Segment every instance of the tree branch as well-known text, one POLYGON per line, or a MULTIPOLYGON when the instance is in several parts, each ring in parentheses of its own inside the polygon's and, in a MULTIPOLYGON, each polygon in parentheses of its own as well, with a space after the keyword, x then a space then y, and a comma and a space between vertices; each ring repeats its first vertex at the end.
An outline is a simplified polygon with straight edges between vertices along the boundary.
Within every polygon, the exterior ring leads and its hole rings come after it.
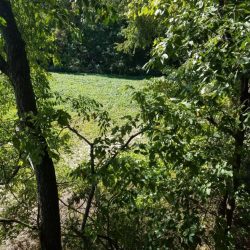
MULTIPOLYGON (((87 222, 88 216, 89 218, 89 213, 91 208, 93 199, 95 194, 96 186, 96 185, 95 181, 93 181, 87 202, 87 203, 83 219, 81 227, 81 231, 84 232, 87 222)), ((91 145, 90 152, 90 156, 91 174, 93 178, 95 174, 95 160, 94 149, 94 145, 91 145)))
POLYGON ((230 135, 234 138, 235 138, 235 133, 230 129, 226 127, 222 127, 216 122, 212 116, 208 117, 206 117, 206 119, 209 123, 213 125, 218 129, 225 133, 229 134, 230 135))
POLYGON ((21 165, 20 167, 19 165, 15 167, 15 169, 9 178, 4 182, 0 182, 0 185, 6 185, 10 183, 13 178, 17 175, 21 167, 21 165))
POLYGON ((38 230, 38 228, 36 226, 28 224, 28 223, 15 219, 4 218, 0 218, 0 223, 9 224, 16 223, 28 228, 32 229, 33 230, 38 230))
POLYGON ((71 206, 65 202, 61 199, 59 197, 59 201, 65 206, 69 209, 70 209, 80 214, 84 214, 83 213, 79 211, 75 208, 71 206))
POLYGON ((68 125, 67 128, 75 134, 81 139, 85 141, 89 146, 92 146, 94 144, 92 143, 85 137, 79 133, 76 129, 71 127, 68 125))
POLYGON ((107 241, 110 243, 112 249, 115 249, 113 248, 114 246, 116 250, 117 249, 119 249, 119 247, 117 243, 117 242, 108 236, 98 234, 97 237, 98 237, 107 241))
POLYGON ((139 135, 144 133, 147 129, 148 128, 145 128, 140 131, 130 136, 128 140, 127 140, 125 144, 124 144, 115 152, 111 158, 107 160, 107 161, 103 166, 102 168, 108 168, 108 167, 112 162, 120 153, 121 152, 125 150, 129 145, 132 140, 139 135))
POLYGON ((8 67, 8 65, 4 58, 0 55, 0 71, 6 75, 7 76, 9 76, 8 67))
POLYGON ((91 210, 92 200, 93 200, 96 188, 96 184, 93 183, 91 187, 90 193, 88 199, 84 215, 81 227, 81 231, 84 232, 87 222, 87 220, 89 216, 90 208, 91 210))
MULTIPOLYGON (((93 199, 95 194, 96 186, 96 182, 92 183, 92 184, 87 203, 85 210, 81 227, 81 232, 85 233, 84 232, 87 222, 92 204, 93 199)), ((77 130, 69 126, 67 126, 67 128, 78 136, 79 138, 84 140, 90 147, 90 159, 91 171, 91 175, 94 176, 95 174, 95 164, 94 159, 95 161, 94 148, 94 144, 92 143, 78 132, 77 130)), ((146 128, 145 128, 140 131, 130 136, 128 140, 123 144, 103 166, 102 168, 107 168, 111 163, 118 155, 121 151, 125 150, 133 139, 139 135, 145 132, 146 128)))

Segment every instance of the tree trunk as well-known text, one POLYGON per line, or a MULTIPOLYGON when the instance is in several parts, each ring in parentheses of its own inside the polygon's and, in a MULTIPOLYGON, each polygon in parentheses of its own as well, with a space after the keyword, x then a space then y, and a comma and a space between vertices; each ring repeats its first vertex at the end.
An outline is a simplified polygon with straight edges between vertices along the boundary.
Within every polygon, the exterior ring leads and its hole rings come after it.
POLYGON ((41 147, 40 154, 41 160, 34 164, 37 183, 39 207, 41 216, 40 227, 40 236, 41 248, 45 250, 61 250, 61 241, 60 220, 58 199, 58 195, 54 165, 52 160, 48 153, 48 146, 46 141, 41 132, 41 129, 33 124, 32 120, 28 117, 30 113, 35 116, 37 115, 37 109, 35 96, 31 80, 30 69, 25 48, 25 44, 18 29, 14 16, 10 2, 7 0, 0 0, 0 16, 4 18, 7 24, 0 27, 6 46, 7 62, 1 56, 0 61, 0 70, 7 75, 13 85, 18 113, 20 119, 25 127, 28 128, 33 135, 38 140, 41 147))
POLYGON ((235 207, 236 207, 235 197, 235 193, 236 193, 240 185, 240 171, 244 169, 242 169, 243 155, 244 145, 246 130, 245 131, 244 125, 245 115, 248 110, 250 101, 249 90, 249 80, 247 77, 243 76, 241 79, 240 84, 240 102, 241 108, 239 116, 239 126, 235 134, 235 145, 232 165, 233 171, 233 182, 232 189, 229 196, 228 196, 226 209, 227 229, 228 230, 230 230, 232 226, 235 207))

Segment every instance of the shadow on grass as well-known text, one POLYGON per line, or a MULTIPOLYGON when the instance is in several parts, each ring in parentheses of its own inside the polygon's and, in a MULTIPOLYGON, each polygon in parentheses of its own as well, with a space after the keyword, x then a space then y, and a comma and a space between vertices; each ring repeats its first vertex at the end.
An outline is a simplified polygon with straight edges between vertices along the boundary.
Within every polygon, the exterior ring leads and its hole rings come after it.
POLYGON ((66 75, 81 76, 99 76, 105 78, 114 78, 128 80, 147 80, 155 76, 149 75, 127 75, 109 74, 105 74, 91 73, 87 73, 69 72, 62 72, 50 71, 50 73, 55 73, 63 75, 68 74, 66 75))

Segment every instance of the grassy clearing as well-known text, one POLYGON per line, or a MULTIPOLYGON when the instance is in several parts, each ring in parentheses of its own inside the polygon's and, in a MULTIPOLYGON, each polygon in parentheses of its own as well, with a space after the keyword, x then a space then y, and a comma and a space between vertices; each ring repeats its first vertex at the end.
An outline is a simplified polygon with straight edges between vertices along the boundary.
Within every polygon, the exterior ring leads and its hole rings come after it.
MULTIPOLYGON (((138 90, 144 87, 146 83, 145 79, 141 77, 125 77, 109 75, 89 74, 74 74, 52 73, 51 72, 50 85, 52 92, 58 92, 63 97, 70 97, 77 98, 79 95, 88 97, 102 104, 104 110, 108 111, 112 119, 119 124, 123 123, 120 118, 126 115, 134 115, 138 112, 138 107, 136 103, 132 101, 132 97, 134 90, 138 90), (135 89, 129 88, 129 86, 134 88, 135 89)), ((73 118, 73 122, 83 130, 84 130, 84 134, 90 138, 95 138, 98 134, 98 129, 92 122, 83 124, 81 120, 74 113, 69 110, 69 106, 65 103, 62 108, 68 110, 71 114, 73 118)), ((1 116, 6 120, 12 120, 16 115, 16 109, 14 103, 6 104, 3 97, 1 105, 10 105, 6 109, 7 111, 1 116)), ((0 92, 4 94, 5 93, 4 78, 0 76, 0 92)), ((11 98, 14 97, 11 93, 11 98)), ((9 96, 5 98, 9 98, 9 96)))
POLYGON ((138 90, 144 86, 145 86, 145 79, 137 77, 119 77, 108 75, 86 74, 66 74, 52 73, 51 90, 58 92, 63 96, 77 97, 80 95, 86 96, 95 100, 103 105, 105 110, 109 111, 111 118, 115 120, 115 121, 119 121, 119 118, 125 115, 132 115, 137 112, 138 108, 134 102, 132 102, 132 96, 133 90, 127 86, 130 86, 138 90))

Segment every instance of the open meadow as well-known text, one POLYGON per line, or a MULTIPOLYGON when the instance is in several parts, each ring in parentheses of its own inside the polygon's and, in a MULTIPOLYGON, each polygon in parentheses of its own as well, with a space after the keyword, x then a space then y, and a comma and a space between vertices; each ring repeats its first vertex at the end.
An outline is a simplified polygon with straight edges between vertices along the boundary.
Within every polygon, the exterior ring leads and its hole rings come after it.
POLYGON ((137 90, 141 89, 145 86, 146 80, 142 77, 131 77, 110 75, 90 74, 74 74, 52 73, 50 85, 52 92, 57 92, 63 97, 72 97, 76 98, 81 95, 95 100, 103 105, 104 110, 107 110, 110 114, 111 118, 117 121, 123 116, 127 115, 131 115, 135 114, 138 110, 137 106, 133 100, 133 92, 137 90))

